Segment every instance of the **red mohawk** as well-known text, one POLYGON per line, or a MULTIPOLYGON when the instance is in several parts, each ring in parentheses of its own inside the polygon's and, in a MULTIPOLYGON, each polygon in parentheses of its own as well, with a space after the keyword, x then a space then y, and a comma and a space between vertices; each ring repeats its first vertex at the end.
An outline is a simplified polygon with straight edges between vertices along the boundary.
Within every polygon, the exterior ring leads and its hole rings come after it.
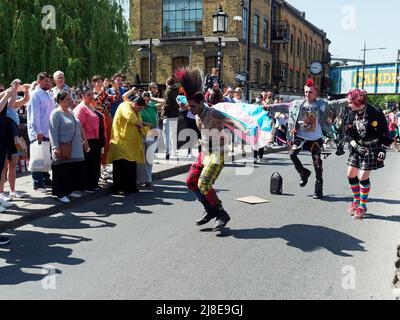
POLYGON ((305 86, 310 87, 316 87, 314 82, 312 78, 310 76, 307 80, 306 84, 305 85, 305 86))
POLYGON ((176 71, 175 74, 176 79, 181 83, 184 90, 186 96, 188 100, 195 100, 195 96, 202 93, 202 79, 201 70, 197 68, 185 67, 186 68, 181 68, 176 71))

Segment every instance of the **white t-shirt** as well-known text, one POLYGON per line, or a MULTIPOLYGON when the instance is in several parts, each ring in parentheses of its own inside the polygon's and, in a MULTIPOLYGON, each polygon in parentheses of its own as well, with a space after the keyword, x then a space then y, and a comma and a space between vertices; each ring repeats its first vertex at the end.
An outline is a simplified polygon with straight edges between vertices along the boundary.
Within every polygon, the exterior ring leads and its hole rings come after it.
MULTIPOLYGON (((300 124, 299 129, 297 136, 303 139, 312 141, 322 139, 323 135, 322 129, 319 123, 318 118, 317 103, 309 103, 305 101, 301 108, 298 120, 299 124, 300 124)), ((325 105, 320 108, 323 113, 325 110, 325 105)))

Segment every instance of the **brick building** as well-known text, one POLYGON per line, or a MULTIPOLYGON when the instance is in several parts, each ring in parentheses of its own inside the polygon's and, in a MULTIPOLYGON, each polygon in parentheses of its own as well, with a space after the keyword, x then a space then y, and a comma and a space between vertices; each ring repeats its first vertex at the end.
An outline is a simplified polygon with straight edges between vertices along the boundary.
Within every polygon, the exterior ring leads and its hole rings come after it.
POLYGON ((247 29, 248 13, 247 1, 233 0, 152 0, 132 0, 130 9, 132 64, 130 70, 136 82, 149 83, 149 53, 145 50, 137 51, 152 43, 152 80, 160 84, 178 67, 189 65, 200 67, 206 74, 217 64, 218 38, 212 33, 213 13, 218 10, 220 3, 228 16, 228 33, 223 37, 222 58, 222 80, 225 85, 239 86, 234 76, 246 70, 246 47, 247 35, 251 38, 250 71, 251 92, 253 97, 264 89, 272 89, 286 93, 297 93, 297 82, 292 85, 297 73, 306 75, 310 60, 322 61, 324 51, 328 50, 329 41, 323 32, 305 20, 301 13, 284 1, 270 0, 252 0, 250 33, 247 29), (290 50, 291 36, 295 39, 300 36, 301 49, 307 38, 312 40, 311 52, 312 59, 303 60, 303 56, 294 55, 295 49, 290 50))

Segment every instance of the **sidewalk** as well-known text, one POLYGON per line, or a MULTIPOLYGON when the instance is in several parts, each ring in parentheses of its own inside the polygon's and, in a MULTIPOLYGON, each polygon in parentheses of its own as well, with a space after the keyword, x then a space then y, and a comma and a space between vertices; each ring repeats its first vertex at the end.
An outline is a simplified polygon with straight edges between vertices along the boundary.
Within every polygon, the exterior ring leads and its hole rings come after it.
MULTIPOLYGON (((51 191, 47 194, 43 194, 33 190, 32 179, 30 173, 21 173, 17 178, 16 185, 16 189, 26 196, 21 199, 16 199, 11 202, 13 206, 8 208, 6 212, 0 214, 0 234, 4 231, 22 226, 39 217, 48 216, 58 213, 63 210, 80 204, 80 203, 92 200, 109 195, 110 191, 111 183, 101 184, 102 189, 94 194, 83 194, 82 198, 76 199, 71 198, 71 203, 67 204, 62 203, 51 195, 51 191)), ((177 160, 172 157, 170 161, 166 161, 162 153, 154 160, 153 175, 153 181, 161 180, 185 173, 188 171, 195 158, 185 158, 177 160)), ((279 147, 274 147, 266 150, 265 154, 274 153, 286 150, 285 148, 279 147)), ((238 163, 245 161, 245 159, 240 159, 241 155, 241 150, 235 149, 235 157, 238 163)), ((246 147, 247 157, 247 161, 252 160, 252 154, 250 148, 246 147)), ((6 184, 6 194, 8 194, 8 184, 6 184)), ((232 154, 229 154, 229 162, 231 159, 232 154)))

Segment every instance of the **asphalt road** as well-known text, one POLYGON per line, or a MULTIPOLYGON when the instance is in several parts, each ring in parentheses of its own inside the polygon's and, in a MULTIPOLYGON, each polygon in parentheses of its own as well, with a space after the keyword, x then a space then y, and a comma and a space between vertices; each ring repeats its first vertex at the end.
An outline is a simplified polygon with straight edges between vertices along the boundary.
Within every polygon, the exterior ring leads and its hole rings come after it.
MULTIPOLYGON (((158 182, 154 192, 146 191, 127 198, 107 197, 81 205, 51 217, 35 220, 32 225, 9 231, 12 243, 5 247, 0 247, 0 299, 250 299, 394 299, 391 284, 394 273, 395 249, 400 240, 400 202, 399 197, 400 167, 400 154, 389 152, 385 168, 374 173, 371 178, 372 187, 369 206, 369 215, 362 221, 355 221, 345 212, 351 199, 346 177, 345 157, 330 157, 324 161, 325 201, 312 199, 314 174, 305 189, 297 186, 298 177, 286 153, 267 155, 268 160, 255 168, 230 165, 226 167, 216 185, 225 207, 232 219, 227 228, 220 232, 210 232, 211 224, 197 228, 194 223, 203 210, 185 186, 185 174, 158 182), (274 196, 269 194, 269 177, 278 170, 284 178, 284 196, 274 196), (269 203, 251 206, 234 199, 251 195, 267 199, 269 203)), ((311 156, 303 155, 301 160, 311 168, 311 156)))

